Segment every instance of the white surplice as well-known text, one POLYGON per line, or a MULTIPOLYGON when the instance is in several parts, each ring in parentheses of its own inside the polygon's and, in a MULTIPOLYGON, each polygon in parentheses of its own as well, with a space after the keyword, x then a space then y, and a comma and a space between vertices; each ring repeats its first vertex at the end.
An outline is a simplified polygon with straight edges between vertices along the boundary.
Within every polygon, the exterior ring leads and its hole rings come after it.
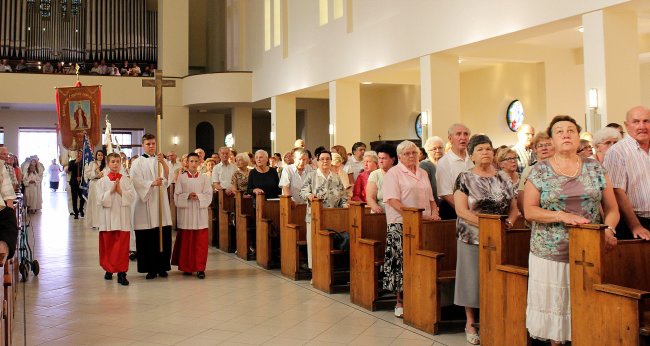
POLYGON ((30 173, 23 176, 23 183, 25 187, 25 200, 27 205, 29 209, 36 210, 42 209, 42 187, 41 189, 42 176, 37 173, 30 173), (34 181, 35 183, 31 185, 30 181, 34 181))
MULTIPOLYGON (((142 156, 133 161, 130 171, 130 175, 138 198, 136 198, 134 214, 134 230, 140 230, 151 229, 159 226, 159 196, 160 186, 150 186, 154 180, 158 178, 158 162, 156 157, 146 157, 142 156)), ((163 173, 162 198, 162 226, 171 226, 171 218, 169 201, 167 191, 171 180, 169 176, 165 177, 163 173)))
POLYGON ((119 182, 122 194, 112 191, 117 181, 111 181, 107 175, 96 182, 96 199, 100 205, 100 211, 97 215, 97 219, 100 231, 130 231, 133 229, 132 222, 132 204, 137 196, 130 177, 122 176, 119 182))
POLYGON ((96 198, 97 194, 96 189, 96 184, 99 179, 101 179, 100 175, 105 176, 109 171, 106 166, 103 171, 99 172, 99 164, 95 161, 85 166, 84 172, 84 178, 88 183, 88 195, 84 226, 97 228, 99 225, 99 220, 98 216, 102 208, 100 201, 96 198))
POLYGON ((212 199, 212 195, 211 178, 202 173, 192 177, 191 172, 185 172, 179 176, 175 186, 174 199, 177 209, 177 229, 191 230, 204 229, 208 227, 208 208, 212 199), (188 200, 188 195, 193 192, 197 194, 199 200, 188 200))

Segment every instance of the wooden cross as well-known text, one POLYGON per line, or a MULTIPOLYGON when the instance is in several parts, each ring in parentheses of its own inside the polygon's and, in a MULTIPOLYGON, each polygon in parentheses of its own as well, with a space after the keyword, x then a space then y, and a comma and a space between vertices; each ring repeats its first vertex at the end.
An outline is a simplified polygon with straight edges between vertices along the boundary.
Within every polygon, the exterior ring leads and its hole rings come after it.
MULTIPOLYGON (((157 137, 156 141, 157 145, 157 151, 159 154, 162 150, 161 145, 162 142, 161 137, 161 127, 163 100, 163 87, 175 87, 175 80, 163 80, 163 71, 156 69, 154 72, 154 80, 148 79, 142 81, 142 87, 155 87, 155 108, 157 123, 157 137)), ((162 209, 163 203, 162 201, 163 189, 161 185, 159 188, 159 202, 158 206, 159 214, 159 244, 160 252, 163 252, 162 209)), ((163 169, 160 163, 158 166, 158 176, 162 178, 163 169)))
POLYGON ((482 245, 483 249, 488 251, 487 256, 488 254, 488 271, 491 271, 491 256, 492 252, 496 251, 497 249, 492 242, 492 238, 490 237, 488 237, 488 244, 486 245, 482 245))
MULTIPOLYGON (((142 87, 155 87, 155 109, 156 115, 162 119, 163 93, 163 87, 175 87, 176 85, 175 80, 163 79, 163 71, 156 69, 154 72, 154 79, 146 79, 142 80, 142 87)), ((160 143, 160 140, 156 141, 160 143)))
POLYGON ((585 256, 586 258, 585 250, 582 250, 582 260, 578 260, 573 262, 577 265, 582 266, 582 276, 583 290, 586 290, 586 267, 594 267, 594 264, 590 262, 587 262, 585 256))
MULTIPOLYGON (((411 251, 414 245, 415 240, 415 235, 411 233, 409 233, 403 232, 403 238, 407 238, 409 239, 408 246, 408 252, 411 256, 412 252, 413 251, 411 251)), ((404 239, 403 246, 406 245, 406 239, 404 239)))

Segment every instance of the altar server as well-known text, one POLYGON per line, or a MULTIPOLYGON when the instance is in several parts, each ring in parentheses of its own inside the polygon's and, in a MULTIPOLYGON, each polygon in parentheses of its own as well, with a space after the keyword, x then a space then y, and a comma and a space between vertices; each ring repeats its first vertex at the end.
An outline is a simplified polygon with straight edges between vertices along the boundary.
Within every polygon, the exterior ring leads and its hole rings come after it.
POLYGON ((129 266, 129 255, 130 233, 132 229, 131 214, 131 206, 136 197, 135 191, 131 179, 120 173, 121 161, 119 154, 113 152, 107 156, 110 172, 95 183, 96 198, 101 208, 96 216, 99 226, 99 245, 100 265, 106 272, 104 277, 107 281, 112 279, 113 273, 118 273, 118 283, 125 286, 129 283, 125 276, 129 266))
POLYGON ((171 269, 170 263, 172 238, 171 233, 171 216, 167 189, 170 183, 169 168, 162 153, 156 154, 156 137, 151 134, 145 134, 142 139, 142 146, 145 153, 132 163, 130 174, 137 196, 134 213, 134 225, 136 237, 137 261, 137 270, 141 273, 147 273, 146 280, 154 279, 159 276, 164 278, 168 276, 167 272, 171 269), (159 245, 160 239, 159 224, 159 195, 162 187, 162 252, 159 245), (159 163, 162 167, 162 177, 159 177, 159 163))
POLYGON ((176 183, 174 195, 177 211, 177 234, 172 259, 172 263, 187 275, 196 272, 199 279, 204 279, 208 250, 208 208, 212 199, 212 189, 210 177, 198 171, 200 156, 191 152, 188 156, 188 170, 180 175, 176 183))

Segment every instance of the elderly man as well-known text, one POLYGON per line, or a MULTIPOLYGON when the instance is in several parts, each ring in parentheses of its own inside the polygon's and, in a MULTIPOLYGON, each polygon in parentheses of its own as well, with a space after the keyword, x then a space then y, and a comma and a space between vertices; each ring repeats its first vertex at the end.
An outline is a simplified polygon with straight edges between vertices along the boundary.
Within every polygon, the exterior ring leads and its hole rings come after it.
POLYGON ((426 171, 430 181, 436 203, 438 203, 438 197, 436 181, 436 166, 438 162, 444 154, 444 142, 439 136, 433 136, 428 138, 424 145, 424 147, 427 153, 427 158, 419 163, 419 167, 426 171))
POLYGON ((439 214, 442 219, 456 219, 454 199, 453 195, 456 179, 460 173, 474 167, 474 163, 471 160, 467 152, 467 146, 471 132, 464 124, 453 124, 448 130, 448 139, 451 144, 451 148, 448 153, 439 159, 436 171, 436 182, 439 201, 438 205, 440 210, 439 214))
POLYGON ((650 240, 650 117, 650 110, 640 105, 629 110, 626 115, 625 126, 628 134, 609 149, 606 154, 603 165, 609 173, 622 217, 617 228, 618 232, 617 237, 623 239, 635 237, 650 240))
POLYGON ((169 167, 169 171, 173 174, 181 167, 181 163, 179 161, 178 163, 178 158, 175 152, 173 151, 169 151, 166 156, 167 156, 168 163, 169 167))
POLYGON ((294 143, 294 148, 305 148, 305 143, 303 139, 297 139, 294 143))
POLYGON ((213 189, 216 191, 220 189, 226 189, 226 193, 230 195, 233 193, 230 191, 232 176, 237 169, 235 165, 231 163, 229 159, 231 155, 231 150, 227 147, 222 147, 218 149, 221 162, 213 168, 212 177, 212 181, 213 189))
POLYGON ((533 139, 535 135, 535 129, 531 125, 527 124, 523 124, 519 129, 517 133, 518 143, 511 147, 517 154, 517 158, 518 172, 520 173, 534 161, 535 161, 534 156, 532 145, 533 139))
POLYGON ((207 169, 205 161, 205 151, 201 148, 196 148, 194 152, 199 155, 199 163, 198 172, 201 174, 203 174, 207 172, 207 169))

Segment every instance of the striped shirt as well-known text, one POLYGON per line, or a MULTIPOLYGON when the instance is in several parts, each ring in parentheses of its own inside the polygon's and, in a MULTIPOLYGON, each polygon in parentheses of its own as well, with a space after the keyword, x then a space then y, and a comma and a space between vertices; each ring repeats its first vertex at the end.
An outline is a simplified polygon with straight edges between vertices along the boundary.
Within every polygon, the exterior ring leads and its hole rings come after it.
POLYGON ((603 165, 608 170, 613 187, 624 190, 628 197, 636 215, 642 217, 650 217, 650 155, 642 149, 637 141, 628 135, 625 135, 625 137, 609 149, 606 154, 603 165))

